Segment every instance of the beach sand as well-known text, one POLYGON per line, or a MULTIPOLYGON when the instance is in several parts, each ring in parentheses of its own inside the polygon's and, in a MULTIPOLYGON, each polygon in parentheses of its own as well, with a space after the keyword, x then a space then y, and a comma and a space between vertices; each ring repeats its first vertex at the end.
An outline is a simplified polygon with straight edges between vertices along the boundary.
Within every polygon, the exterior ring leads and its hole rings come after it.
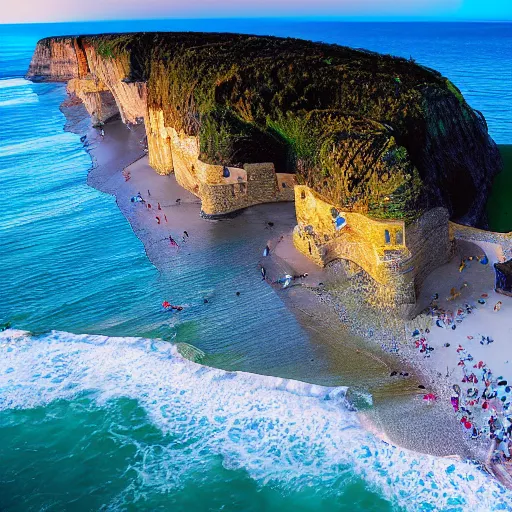
MULTIPOLYGON (((486 364, 496 378, 501 376, 511 382, 512 374, 512 298, 495 292, 494 287, 494 271, 492 266, 502 255, 499 246, 487 242, 475 243, 462 242, 458 244, 455 256, 452 261, 438 269, 430 275, 423 286, 419 302, 423 306, 428 306, 434 293, 439 295, 438 306, 442 309, 453 312, 466 311, 466 305, 472 306, 471 314, 463 314, 460 323, 455 322, 455 331, 452 326, 440 327, 433 323, 426 337, 430 346, 434 349, 427 359, 414 346, 411 341, 403 352, 405 356, 424 372, 428 377, 442 401, 449 402, 453 384, 460 386, 463 398, 461 402, 470 403, 467 393, 468 389, 475 386, 482 392, 484 388, 480 372, 473 367, 481 361, 486 364), (463 353, 460 347, 472 356, 472 361, 466 361, 467 374, 474 372, 481 381, 477 384, 463 382, 464 372, 459 363, 463 353), (490 262, 484 266, 475 259, 469 262, 463 270, 459 272, 461 257, 486 255, 490 262), (451 293, 453 288, 461 295, 453 299, 451 293), (499 312, 493 309, 499 300, 502 304, 499 312), (495 341, 487 344, 487 338, 495 341), (484 336, 484 344, 479 343, 484 336), (480 305, 479 300, 486 302, 480 305)), ((501 408, 497 400, 490 401, 488 411, 481 408, 482 398, 478 403, 469 408, 472 412, 471 423, 481 429, 486 427, 490 412, 495 406, 499 412, 501 408)), ((490 443, 486 434, 479 443, 474 443, 476 451, 481 458, 485 458, 490 443)), ((466 435, 470 436, 471 430, 466 430, 466 435)), ((464 415, 460 413, 456 416, 460 418, 464 415)))
MULTIPOLYGON (((344 279, 331 270, 318 267, 294 249, 291 234, 295 221, 293 202, 257 206, 250 209, 256 215, 273 220, 274 225, 267 238, 272 254, 267 258, 253 256, 267 269, 267 280, 311 337, 311 342, 319 347, 335 368, 342 368, 345 381, 353 372, 354 382, 366 382, 360 389, 354 388, 350 397, 361 411, 363 423, 372 431, 388 442, 419 451, 441 456, 455 455, 464 458, 478 457, 484 459, 485 449, 469 441, 445 397, 450 379, 438 377, 446 373, 446 364, 453 375, 457 368, 456 344, 463 341, 466 331, 483 330, 497 339, 494 345, 474 349, 474 358, 485 355, 489 364, 501 369, 508 363, 500 362, 497 347, 507 343, 502 333, 511 331, 506 319, 507 304, 497 316, 487 308, 480 308, 455 331, 431 332, 431 343, 436 349, 428 360, 422 359, 411 343, 401 348, 401 358, 381 350, 378 343, 351 334, 350 326, 341 324, 338 315, 322 297, 323 285, 332 285, 344 279), (286 273, 309 275, 286 290, 272 282, 286 273), (423 394, 430 391, 438 393, 442 398, 430 406, 423 401, 423 394), (389 377, 392 370, 407 372, 409 377, 389 377), (492 320, 499 319, 492 329, 481 326, 492 320), (443 348, 447 335, 452 340, 450 349, 443 348)), ((129 129, 118 121, 105 125, 105 138, 100 137, 98 130, 88 128, 86 144, 94 163, 87 181, 90 185, 116 197, 117 204, 130 223, 134 232, 143 243, 149 258, 157 268, 164 268, 168 258, 169 232, 179 243, 184 227, 190 232, 201 233, 201 243, 215 243, 218 223, 200 218, 200 199, 178 186, 173 175, 159 176, 148 164, 142 143, 144 129, 139 126, 129 129), (132 203, 131 198, 139 193, 145 199, 146 205, 132 203)), ((439 275, 433 274, 420 300, 430 298, 430 289, 440 278, 449 291, 450 276, 458 277, 457 263, 451 262, 439 275)), ((492 293, 492 279, 487 266, 482 282, 473 293, 492 293)), ((315 381, 315 362, 311 361, 311 376, 306 372, 304 380, 315 381)), ((473 265, 463 277, 470 282, 473 278, 473 265)), ((186 249, 192 252, 200 249, 193 241, 186 249)), ((331 384, 343 385, 347 383, 340 381, 331 384)), ((79 130, 85 128, 82 119, 79 130)))

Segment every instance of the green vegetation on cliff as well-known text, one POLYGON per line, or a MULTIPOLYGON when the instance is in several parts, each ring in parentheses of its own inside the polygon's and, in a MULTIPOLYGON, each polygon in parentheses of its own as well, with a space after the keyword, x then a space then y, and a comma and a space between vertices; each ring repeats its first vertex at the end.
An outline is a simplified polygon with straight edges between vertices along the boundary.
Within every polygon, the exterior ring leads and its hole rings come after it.
POLYGON ((499 147, 504 163, 503 171, 495 178, 487 207, 489 226, 490 230, 501 232, 512 232, 512 145, 500 145, 499 147))
POLYGON ((502 167, 499 152, 489 136, 484 118, 468 105, 457 88, 439 73, 406 59, 338 46, 287 38, 207 33, 144 33, 77 37, 79 47, 93 46, 104 59, 128 59, 130 71, 126 81, 147 81, 148 108, 163 111, 166 126, 200 137, 201 158, 210 163, 233 165, 272 160, 279 172, 295 172, 300 183, 308 184, 334 205, 368 213, 374 217, 413 219, 428 207, 446 206, 454 218, 473 225, 483 221, 486 198, 493 178, 502 167))

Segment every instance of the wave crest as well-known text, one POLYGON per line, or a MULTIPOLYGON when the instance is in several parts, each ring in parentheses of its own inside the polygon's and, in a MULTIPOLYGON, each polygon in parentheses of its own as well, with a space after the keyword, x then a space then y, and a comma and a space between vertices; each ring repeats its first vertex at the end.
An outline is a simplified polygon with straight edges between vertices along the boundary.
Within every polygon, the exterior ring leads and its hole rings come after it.
MULTIPOLYGON (((0 409, 36 407, 57 399, 69 399, 86 390, 93 390, 98 405, 121 396, 137 399, 155 425, 172 436, 174 465, 178 459, 184 469, 207 454, 221 456, 227 469, 243 468, 252 478, 262 483, 275 483, 284 489, 295 490, 304 486, 316 486, 329 490, 347 472, 358 475, 392 501, 410 510, 462 510, 487 511, 512 509, 512 495, 473 464, 419 454, 384 443, 362 428, 356 413, 350 410, 345 399, 346 388, 318 386, 292 380, 210 368, 182 358, 171 344, 159 340, 82 335, 55 332, 35 338, 24 332, 8 330, 0 334, 0 409)), ((179 475, 165 485, 179 485, 179 475)))

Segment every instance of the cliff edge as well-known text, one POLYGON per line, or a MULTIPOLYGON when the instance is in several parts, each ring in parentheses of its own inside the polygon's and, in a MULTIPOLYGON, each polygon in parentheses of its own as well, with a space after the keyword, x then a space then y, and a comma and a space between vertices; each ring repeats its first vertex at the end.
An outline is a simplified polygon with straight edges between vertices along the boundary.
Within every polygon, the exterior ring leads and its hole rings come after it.
POLYGON ((28 73, 27 79, 68 81, 68 90, 82 100, 97 124, 119 113, 125 123, 145 123, 150 163, 160 174, 175 171, 179 182, 197 194, 217 198, 210 208, 226 212, 265 200, 292 200, 286 187, 295 183, 306 185, 339 209, 365 214, 376 219, 400 219, 409 224, 431 208, 445 207, 453 220, 470 225, 485 225, 485 206, 493 179, 502 166, 499 151, 488 133, 484 117, 468 105, 457 88, 439 73, 405 59, 333 45, 284 38, 212 33, 144 33, 47 38, 38 42, 28 73), (261 181, 253 198, 246 190, 252 182, 261 181), (274 180, 271 186, 262 186, 263 178, 274 180), (265 168, 246 167, 267 162, 265 168))

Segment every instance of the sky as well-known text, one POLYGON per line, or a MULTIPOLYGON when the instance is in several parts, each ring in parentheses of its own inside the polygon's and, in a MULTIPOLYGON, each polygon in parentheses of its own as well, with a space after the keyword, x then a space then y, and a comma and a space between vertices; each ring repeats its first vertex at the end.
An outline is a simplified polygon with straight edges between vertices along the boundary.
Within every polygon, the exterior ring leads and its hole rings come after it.
POLYGON ((512 0, 43 0, 8 0, 0 11, 0 23, 19 23, 129 19, 185 18, 286 17, 343 18, 362 20, 442 20, 450 21, 505 20, 512 21, 512 0))

